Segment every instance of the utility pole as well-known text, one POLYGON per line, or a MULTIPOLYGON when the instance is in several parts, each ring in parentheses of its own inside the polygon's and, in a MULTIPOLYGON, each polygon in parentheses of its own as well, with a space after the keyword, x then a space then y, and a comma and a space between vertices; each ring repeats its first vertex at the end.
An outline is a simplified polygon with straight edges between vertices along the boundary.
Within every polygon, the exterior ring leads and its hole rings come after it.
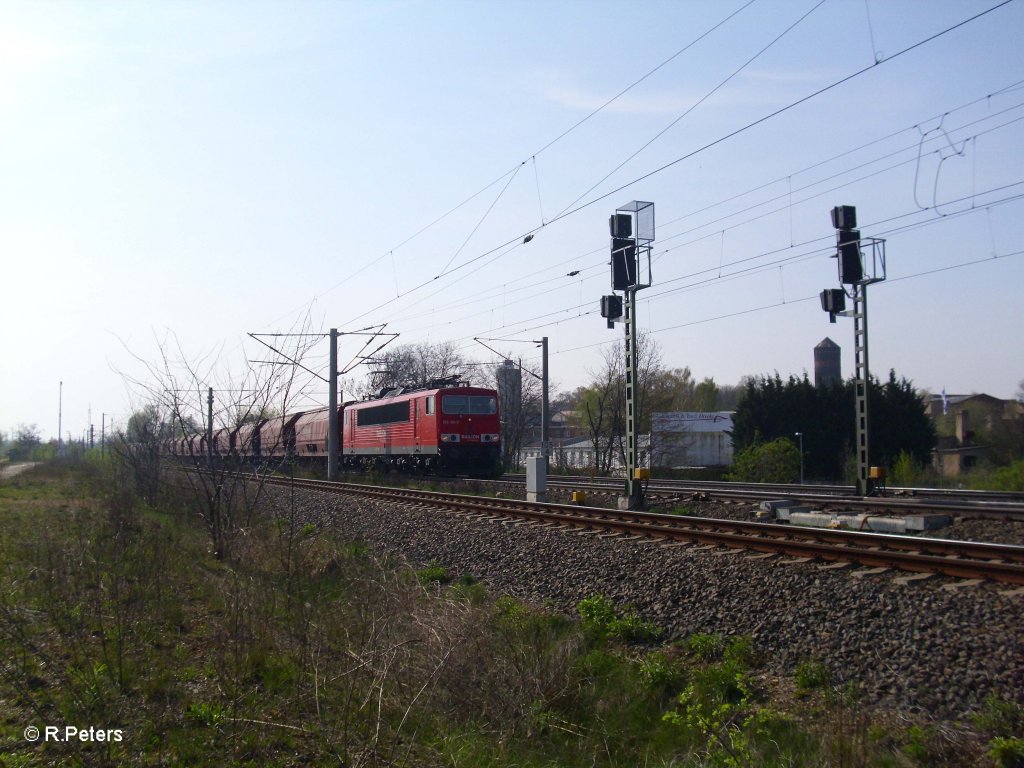
POLYGON ((550 453, 551 449, 550 436, 549 383, 548 350, 548 337, 544 336, 541 341, 542 355, 542 389, 541 418, 542 422, 541 429, 542 454, 545 460, 546 470, 550 472, 550 453))
POLYGON ((58 421, 58 443, 57 452, 58 456, 63 456, 62 443, 62 393, 63 383, 60 379, 59 386, 59 398, 58 421))
POLYGON ((105 458, 105 413, 101 413, 101 458, 105 458))
POLYGON ((799 439, 800 467, 799 477, 801 486, 804 484, 804 462, 803 439, 803 431, 794 433, 799 439))
MULTIPOLYGON (((551 449, 550 430, 549 371, 548 337, 544 336, 540 340, 510 339, 506 338, 498 339, 493 339, 474 337, 475 341, 505 360, 505 364, 516 367, 520 372, 524 372, 536 379, 540 380, 542 389, 541 410, 541 436, 540 455, 544 460, 545 484, 551 449), (485 342, 496 341, 520 343, 530 343, 541 347, 542 353, 542 371, 540 376, 522 365, 522 359, 516 362, 485 342)), ((521 384, 517 390, 519 401, 517 405, 521 408, 522 393, 521 384)), ((506 408, 506 404, 502 404, 503 414, 510 413, 506 408)), ((542 489, 538 492, 542 493, 547 489, 542 489)), ((502 386, 499 382, 499 392, 502 386)))
POLYGON ((328 480, 337 480, 337 475, 340 442, 339 438, 338 411, 338 366, 337 362, 338 342, 338 332, 336 328, 330 328, 329 368, 329 396, 328 409, 329 413, 327 449, 328 453, 327 464, 328 480))
POLYGON ((207 433, 206 437, 207 449, 207 468, 212 470, 213 464, 213 446, 212 442, 213 436, 213 387, 208 387, 207 410, 207 433))

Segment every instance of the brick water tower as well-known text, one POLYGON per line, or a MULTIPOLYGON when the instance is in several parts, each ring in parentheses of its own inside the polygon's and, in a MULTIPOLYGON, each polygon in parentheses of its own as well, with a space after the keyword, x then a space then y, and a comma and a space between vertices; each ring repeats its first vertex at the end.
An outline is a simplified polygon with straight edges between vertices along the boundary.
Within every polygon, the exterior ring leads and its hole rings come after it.
POLYGON ((816 387, 822 387, 841 382, 841 347, 827 337, 814 347, 814 382, 816 387))

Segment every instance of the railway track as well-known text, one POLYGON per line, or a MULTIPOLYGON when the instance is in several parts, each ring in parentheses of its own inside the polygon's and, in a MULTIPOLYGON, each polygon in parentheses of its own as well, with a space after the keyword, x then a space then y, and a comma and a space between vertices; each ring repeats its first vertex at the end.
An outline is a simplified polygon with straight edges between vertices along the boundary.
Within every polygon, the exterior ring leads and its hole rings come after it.
MULTIPOLYGON (((691 490, 744 490, 769 494, 806 493, 839 496, 854 496, 857 489, 851 485, 776 483, 749 483, 729 481, 715 481, 652 479, 650 485, 657 488, 683 488, 691 490)), ((885 492, 888 496, 922 498, 943 498, 995 502, 1013 502, 1024 503, 1024 493, 1011 491, 991 491, 966 489, 915 487, 888 487, 885 492)), ((548 483, 568 484, 591 483, 595 485, 605 485, 610 488, 621 487, 623 479, 610 477, 592 477, 588 475, 548 475, 548 483)), ((513 482, 525 483, 525 474, 505 474, 503 479, 513 482)))
MULTIPOLYGON (((838 509, 902 514, 938 511, 950 514, 1000 520, 1024 520, 1024 495, 1010 492, 960 491, 948 489, 889 488, 886 496, 863 497, 855 495, 851 486, 832 486, 742 483, 699 481, 651 480, 646 486, 645 493, 650 498, 683 497, 697 493, 705 494, 710 497, 755 503, 766 500, 784 498, 825 510, 838 509)), ((608 493, 621 493, 623 480, 613 478, 591 478, 584 476, 548 476, 547 487, 608 493)), ((501 480, 491 482, 521 485, 526 479, 521 475, 508 475, 501 480)))
POLYGON ((1024 586, 1024 546, 1008 545, 789 526, 784 525, 544 503, 348 483, 274 477, 267 480, 271 484, 333 493, 352 494, 387 501, 420 505, 498 520, 518 520, 575 530, 581 534, 628 536, 666 543, 685 542, 833 562, 848 562, 875 568, 888 568, 920 573, 935 573, 963 579, 982 579, 1024 586))

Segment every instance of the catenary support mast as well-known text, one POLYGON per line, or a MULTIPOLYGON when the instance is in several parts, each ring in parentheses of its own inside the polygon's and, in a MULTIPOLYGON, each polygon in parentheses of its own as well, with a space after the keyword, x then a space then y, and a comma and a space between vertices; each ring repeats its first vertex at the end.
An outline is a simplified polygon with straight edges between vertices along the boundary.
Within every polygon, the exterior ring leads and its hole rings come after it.
POLYGON ((338 364, 337 360, 338 346, 338 332, 336 328, 330 328, 329 368, 329 388, 328 409, 329 413, 327 450, 328 454, 328 480, 337 480, 340 441, 339 437, 338 418, 338 364))

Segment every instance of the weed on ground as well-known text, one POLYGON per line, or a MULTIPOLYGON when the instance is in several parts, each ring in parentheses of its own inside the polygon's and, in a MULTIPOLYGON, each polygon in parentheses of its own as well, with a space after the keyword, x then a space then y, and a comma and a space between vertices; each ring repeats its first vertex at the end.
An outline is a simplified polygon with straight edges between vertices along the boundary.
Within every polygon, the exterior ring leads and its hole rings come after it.
POLYGON ((104 466, 52 464, 0 485, 0 765, 272 765, 325 764, 351 766, 824 766, 1013 765, 1020 753, 1020 708, 997 699, 988 703, 975 726, 987 741, 972 750, 927 724, 881 727, 860 710, 854 690, 836 688, 825 665, 810 659, 794 670, 787 694, 764 675, 751 638, 705 633, 668 643, 662 629, 601 594, 580 602, 577 616, 563 615, 489 593, 485 584, 435 563, 416 570, 378 557, 362 543, 333 540, 287 506, 265 504, 256 523, 238 534, 228 559, 215 558, 208 535, 183 491, 166 488, 152 506, 138 501, 104 466))

